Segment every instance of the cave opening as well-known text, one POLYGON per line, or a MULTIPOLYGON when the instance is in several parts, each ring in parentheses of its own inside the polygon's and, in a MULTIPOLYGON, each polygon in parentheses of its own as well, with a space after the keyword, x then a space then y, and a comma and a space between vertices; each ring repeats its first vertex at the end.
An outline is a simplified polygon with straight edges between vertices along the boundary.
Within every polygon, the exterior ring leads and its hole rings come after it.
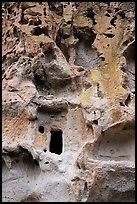
POLYGON ((59 156, 62 152, 63 141, 62 138, 62 132, 63 134, 62 130, 52 130, 51 132, 50 130, 51 136, 50 144, 49 148, 51 153, 59 154, 59 156))
POLYGON ((44 132, 44 127, 43 126, 39 126, 38 131, 43 134, 44 132))

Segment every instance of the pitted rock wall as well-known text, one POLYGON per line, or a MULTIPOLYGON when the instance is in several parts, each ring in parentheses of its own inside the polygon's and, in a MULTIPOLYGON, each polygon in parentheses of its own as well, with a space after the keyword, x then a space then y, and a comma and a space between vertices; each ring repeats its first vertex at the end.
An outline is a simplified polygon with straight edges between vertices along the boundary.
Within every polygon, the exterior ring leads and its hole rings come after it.
POLYGON ((12 202, 135 202, 135 196, 135 2, 2 2, 2 134, 2 202, 12 202))

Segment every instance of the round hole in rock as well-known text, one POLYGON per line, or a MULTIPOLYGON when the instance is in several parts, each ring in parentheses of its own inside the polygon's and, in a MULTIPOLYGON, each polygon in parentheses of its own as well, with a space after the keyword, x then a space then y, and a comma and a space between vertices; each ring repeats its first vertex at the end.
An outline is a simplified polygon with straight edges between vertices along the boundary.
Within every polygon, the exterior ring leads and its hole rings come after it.
POLYGON ((52 130, 54 131, 50 131, 51 135, 51 138, 49 148, 51 153, 60 154, 62 153, 63 140, 62 139, 62 132, 63 134, 62 130, 52 130))
POLYGON ((46 163, 45 161, 45 164, 49 164, 48 160, 46 163))
POLYGON ((44 127, 43 126, 39 126, 38 130, 40 133, 44 133, 44 127))
POLYGON ((93 123, 96 125, 98 125, 98 121, 97 120, 93 120, 93 123))

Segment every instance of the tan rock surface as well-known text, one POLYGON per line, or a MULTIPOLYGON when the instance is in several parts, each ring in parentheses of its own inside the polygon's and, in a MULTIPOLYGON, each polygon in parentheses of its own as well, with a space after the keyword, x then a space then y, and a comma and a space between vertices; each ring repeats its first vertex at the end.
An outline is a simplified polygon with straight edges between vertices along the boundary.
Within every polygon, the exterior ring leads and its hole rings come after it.
POLYGON ((2 141, 2 202, 12 202, 135 202, 135 196, 135 49, 135 2, 31 2, 3 2, 2 7, 2 120, 2 130, 3 134, 2 141))

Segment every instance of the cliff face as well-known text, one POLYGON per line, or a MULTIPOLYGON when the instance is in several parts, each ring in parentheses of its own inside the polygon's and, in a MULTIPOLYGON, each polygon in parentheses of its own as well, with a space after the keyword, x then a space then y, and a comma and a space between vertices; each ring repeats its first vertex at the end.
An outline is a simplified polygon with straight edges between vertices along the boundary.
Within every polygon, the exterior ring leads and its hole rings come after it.
POLYGON ((134 182, 135 154, 134 150, 135 124, 135 54, 134 50, 135 44, 135 7, 134 2, 37 2, 5 2, 2 6, 2 55, 3 59, 2 70, 2 111, 3 129, 2 148, 3 152, 2 175, 3 179, 2 188, 3 202, 61 202, 133 202, 135 186, 134 182))

